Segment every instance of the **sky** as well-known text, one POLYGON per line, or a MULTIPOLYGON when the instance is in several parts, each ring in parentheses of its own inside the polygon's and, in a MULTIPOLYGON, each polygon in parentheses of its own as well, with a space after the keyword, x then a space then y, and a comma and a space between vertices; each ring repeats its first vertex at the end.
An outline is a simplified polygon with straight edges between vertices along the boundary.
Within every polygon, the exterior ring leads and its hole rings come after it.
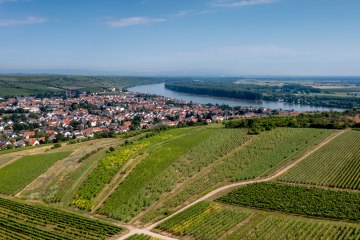
POLYGON ((0 73, 22 72, 61 73, 65 71, 88 73, 101 73, 135 75, 233 75, 260 76, 265 75, 322 76, 360 76, 360 0, 354 0, 50 0, 0 0, 0 73))

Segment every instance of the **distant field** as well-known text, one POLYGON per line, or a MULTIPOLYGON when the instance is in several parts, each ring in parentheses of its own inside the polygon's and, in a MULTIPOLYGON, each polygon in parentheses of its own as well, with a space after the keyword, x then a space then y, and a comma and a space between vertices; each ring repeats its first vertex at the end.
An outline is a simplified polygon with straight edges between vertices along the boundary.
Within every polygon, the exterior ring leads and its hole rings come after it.
POLYGON ((18 96, 25 95, 23 96, 59 92, 63 92, 67 90, 95 91, 102 91, 107 88, 111 87, 115 87, 121 90, 122 88, 137 85, 155 83, 162 82, 159 79, 146 77, 118 77, 108 76, 110 77, 92 76, 46 75, 0 75, 0 96, 18 96))
POLYGON ((251 214, 251 211, 246 211, 228 206, 223 205, 216 203, 202 202, 178 214, 157 226, 157 229, 169 232, 180 237, 189 236, 202 240, 217 240, 229 230, 235 226, 251 214))
POLYGON ((43 173, 51 166, 56 162, 70 155, 72 152, 56 152, 58 153, 41 154, 29 156, 22 157, 14 162, 0 169, 0 174, 1 178, 0 185, 0 193, 9 194, 14 194, 22 189, 43 173))
POLYGON ((279 178, 280 181, 306 184, 310 184, 322 186, 352 189, 360 190, 360 131, 348 131, 338 137, 315 153, 310 156, 286 174, 279 178))
POLYGON ((66 239, 102 239, 116 235, 123 231, 122 228, 97 221, 88 219, 77 215, 51 209, 43 207, 25 204, 1 198, 0 199, 0 239, 66 239))
POLYGON ((354 239, 360 239, 360 225, 341 222, 318 220, 300 217, 289 216, 284 214, 279 214, 262 212, 258 212, 253 215, 248 222, 241 226, 235 231, 223 239, 230 240, 237 240, 241 239, 254 240, 262 239, 275 240, 281 239, 296 240, 333 239, 345 240, 354 239))
POLYGON ((233 182, 241 181, 267 175, 275 169, 284 164, 300 157, 310 148, 322 141, 326 137, 330 135, 333 131, 329 130, 313 129, 301 129, 279 128, 268 132, 263 132, 261 135, 253 137, 248 144, 241 149, 211 166, 211 168, 201 173, 196 177, 185 184, 183 188, 179 190, 167 197, 163 204, 159 205, 145 216, 142 220, 146 222, 161 218, 174 211, 185 203, 195 199, 210 190, 218 186, 233 182))
POLYGON ((257 183, 241 187, 218 199, 220 202, 265 209, 313 216, 347 220, 360 221, 360 193, 359 193, 319 189, 275 183, 257 183))

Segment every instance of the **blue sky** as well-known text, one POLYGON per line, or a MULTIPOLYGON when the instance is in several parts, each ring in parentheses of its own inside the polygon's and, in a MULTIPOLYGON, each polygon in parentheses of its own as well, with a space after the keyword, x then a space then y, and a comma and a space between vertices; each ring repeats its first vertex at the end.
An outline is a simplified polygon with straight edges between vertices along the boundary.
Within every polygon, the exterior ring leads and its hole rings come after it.
POLYGON ((37 71, 44 72, 70 70, 81 70, 90 72, 104 72, 122 74, 167 74, 182 75, 205 74, 244 75, 360 75, 360 0, 354 0, 50 0, 0 0, 0 72, 26 72, 37 71))

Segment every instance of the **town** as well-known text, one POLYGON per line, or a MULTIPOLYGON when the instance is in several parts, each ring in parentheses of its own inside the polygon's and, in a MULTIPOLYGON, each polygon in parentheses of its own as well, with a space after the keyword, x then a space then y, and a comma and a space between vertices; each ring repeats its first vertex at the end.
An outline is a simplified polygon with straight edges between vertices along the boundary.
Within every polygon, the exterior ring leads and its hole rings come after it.
POLYGON ((141 129, 151 129, 157 126, 189 126, 220 122, 226 119, 243 118, 273 114, 298 114, 298 112, 273 110, 265 108, 241 107, 232 108, 224 105, 201 105, 159 96, 125 92, 123 93, 112 93, 108 95, 96 93, 84 93, 66 98, 56 97, 49 98, 19 97, 8 98, 0 100, 0 146, 1 150, 50 143, 56 143, 68 140, 78 140, 112 136, 116 134, 141 129))

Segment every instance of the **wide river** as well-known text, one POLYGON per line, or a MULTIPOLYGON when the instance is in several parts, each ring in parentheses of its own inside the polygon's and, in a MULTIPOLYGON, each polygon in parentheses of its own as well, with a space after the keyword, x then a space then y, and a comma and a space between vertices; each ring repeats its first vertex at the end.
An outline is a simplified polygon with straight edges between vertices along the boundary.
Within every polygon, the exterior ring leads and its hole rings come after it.
POLYGON ((176 99, 183 100, 188 102, 192 101, 193 103, 208 104, 208 103, 215 104, 226 104, 233 107, 236 106, 241 106, 264 107, 274 109, 293 110, 302 112, 307 111, 328 111, 332 110, 337 111, 344 111, 344 109, 330 108, 325 107, 304 105, 287 103, 283 102, 265 101, 245 100, 239 99, 208 96, 177 92, 169 90, 165 88, 164 84, 151 84, 149 85, 141 85, 129 88, 128 90, 132 92, 145 93, 149 94, 153 94, 176 99))

